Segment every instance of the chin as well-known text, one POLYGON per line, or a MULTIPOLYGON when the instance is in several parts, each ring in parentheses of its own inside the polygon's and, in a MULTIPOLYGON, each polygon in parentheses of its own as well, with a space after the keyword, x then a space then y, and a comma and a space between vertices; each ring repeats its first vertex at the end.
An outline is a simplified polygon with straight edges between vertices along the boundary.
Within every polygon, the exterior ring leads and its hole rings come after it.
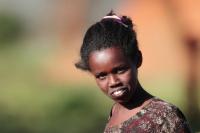
POLYGON ((113 99, 114 101, 121 104, 125 104, 130 102, 132 98, 132 95, 126 95, 117 99, 113 99))

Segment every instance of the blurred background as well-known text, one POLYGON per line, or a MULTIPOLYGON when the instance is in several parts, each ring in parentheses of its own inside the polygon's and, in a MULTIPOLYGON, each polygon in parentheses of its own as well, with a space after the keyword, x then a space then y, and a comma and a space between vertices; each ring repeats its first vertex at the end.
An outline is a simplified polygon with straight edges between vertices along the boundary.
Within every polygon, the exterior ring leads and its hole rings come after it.
POLYGON ((143 54, 143 64, 139 71, 139 78, 141 83, 146 90, 154 95, 174 104, 180 108, 184 113, 189 121, 194 132, 200 131, 200 26, 200 0, 128 0, 124 1, 116 0, 43 0, 0 0, 0 133, 99 133, 103 132, 111 107, 112 101, 103 94, 97 87, 93 78, 89 73, 78 70, 74 67, 74 63, 79 60, 79 49, 81 45, 84 34, 89 26, 99 20, 104 16, 112 9, 119 15, 126 15, 131 17, 135 25, 140 48, 143 54))

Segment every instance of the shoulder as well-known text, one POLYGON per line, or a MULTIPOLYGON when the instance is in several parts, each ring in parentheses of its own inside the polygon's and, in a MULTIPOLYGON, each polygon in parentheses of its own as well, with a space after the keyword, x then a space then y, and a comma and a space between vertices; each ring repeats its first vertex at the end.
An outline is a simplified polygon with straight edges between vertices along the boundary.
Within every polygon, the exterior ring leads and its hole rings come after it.
POLYGON ((170 116, 170 118, 172 117, 173 118, 177 116, 178 117, 181 119, 185 119, 184 115, 183 114, 180 110, 179 108, 174 105, 170 103, 165 101, 158 98, 153 98, 152 102, 150 104, 147 108, 147 112, 148 110, 149 112, 154 114, 157 115, 164 117, 168 116, 168 119, 170 116))
POLYGON ((146 108, 149 112, 161 115, 161 114, 165 115, 169 114, 167 115, 175 113, 179 113, 181 111, 176 106, 172 104, 158 98, 153 98, 149 106, 146 108))
POLYGON ((182 132, 187 131, 185 132, 190 132, 189 124, 188 123, 185 117, 179 108, 172 104, 158 98, 154 98, 151 103, 151 105, 147 108, 147 112, 148 112, 150 117, 152 118, 152 122, 157 124, 160 129, 159 129, 160 131, 173 132, 182 132))

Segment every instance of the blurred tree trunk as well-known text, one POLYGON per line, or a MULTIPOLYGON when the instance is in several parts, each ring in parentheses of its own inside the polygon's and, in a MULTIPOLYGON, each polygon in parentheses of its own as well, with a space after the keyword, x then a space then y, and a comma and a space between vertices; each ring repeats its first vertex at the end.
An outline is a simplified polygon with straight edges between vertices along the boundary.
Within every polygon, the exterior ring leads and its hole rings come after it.
POLYGON ((187 112, 189 113, 191 121, 191 124, 195 127, 192 127, 196 130, 199 130, 199 125, 198 125, 200 118, 200 112, 198 106, 198 82, 197 84, 198 76, 198 56, 200 48, 198 47, 200 47, 199 43, 200 43, 198 39, 191 37, 186 37, 185 43, 187 51, 189 65, 188 69, 187 84, 187 97, 188 101, 187 108, 187 112))

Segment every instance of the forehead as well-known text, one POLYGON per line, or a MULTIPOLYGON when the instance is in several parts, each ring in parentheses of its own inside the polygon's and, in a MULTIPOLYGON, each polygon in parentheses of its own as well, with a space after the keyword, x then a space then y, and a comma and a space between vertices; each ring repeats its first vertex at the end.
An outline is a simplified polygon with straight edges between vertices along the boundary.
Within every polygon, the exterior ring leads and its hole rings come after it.
POLYGON ((101 50, 93 51, 89 56, 89 64, 90 68, 92 71, 95 70, 108 69, 112 69, 112 68, 122 64, 126 64, 128 63, 128 59, 124 54, 120 48, 114 47, 110 47, 112 48, 108 48, 101 50))

